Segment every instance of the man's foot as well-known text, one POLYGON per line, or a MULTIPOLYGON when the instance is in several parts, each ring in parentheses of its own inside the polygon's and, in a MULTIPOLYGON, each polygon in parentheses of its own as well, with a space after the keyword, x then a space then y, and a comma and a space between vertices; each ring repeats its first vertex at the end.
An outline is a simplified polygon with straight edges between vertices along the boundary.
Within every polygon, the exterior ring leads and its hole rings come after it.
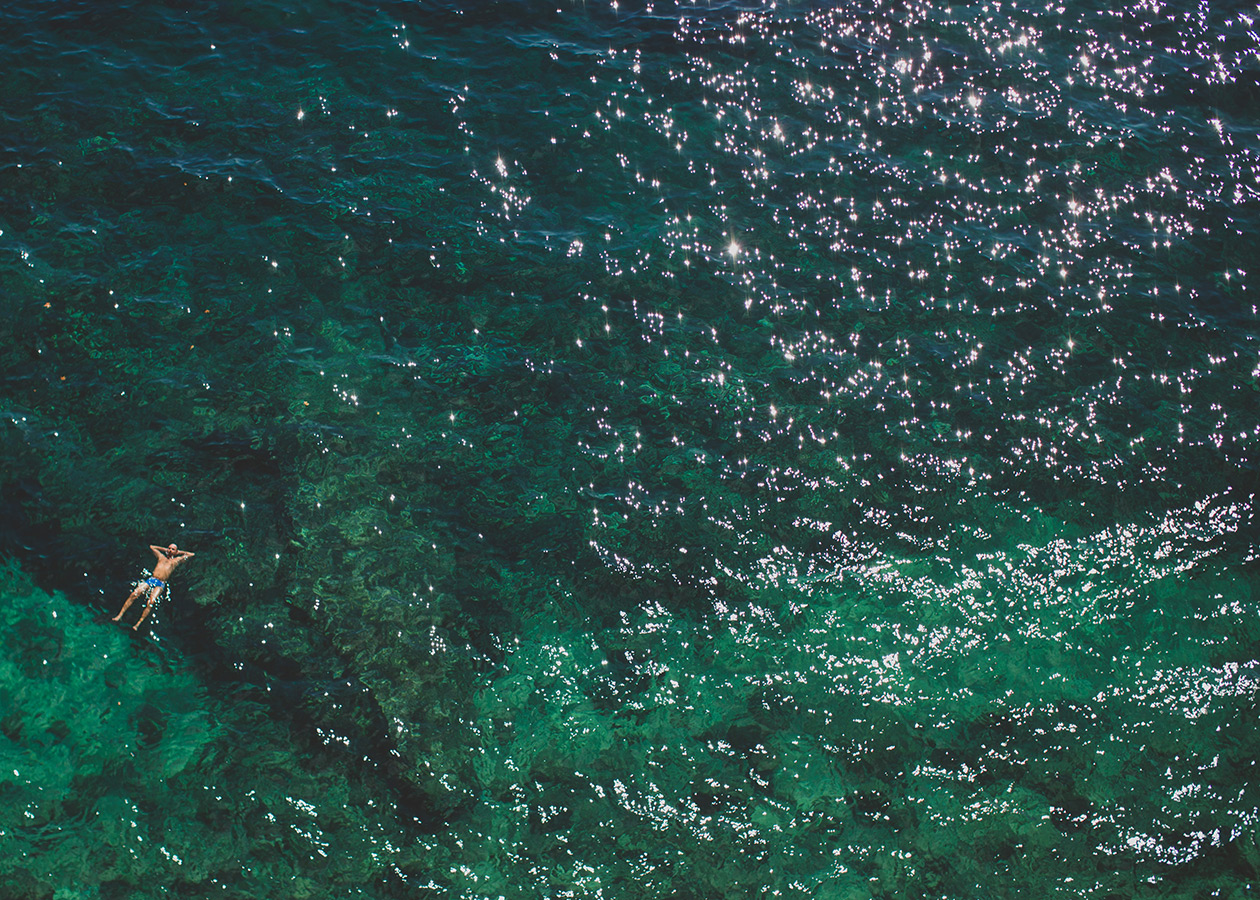
POLYGON ((135 631, 137 631, 139 627, 139 624, 135 624, 137 625, 134 625, 132 630, 135 631))
POLYGON ((112 618, 111 621, 117 622, 120 621, 121 617, 121 612, 120 614, 112 618))

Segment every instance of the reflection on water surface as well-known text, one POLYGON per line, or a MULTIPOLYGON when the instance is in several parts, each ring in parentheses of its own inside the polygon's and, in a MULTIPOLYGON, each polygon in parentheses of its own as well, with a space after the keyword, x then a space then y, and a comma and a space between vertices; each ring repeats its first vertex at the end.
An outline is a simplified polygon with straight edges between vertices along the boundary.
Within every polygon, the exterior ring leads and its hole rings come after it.
POLYGON ((0 750, 0 871, 13 896, 554 896, 1247 896, 1256 875, 1255 798, 1257 327, 1248 283, 1257 208, 1256 9, 1138 4, 1120 11, 1030 4, 559 4, 134 9, 127 31, 89 11, 25 2, 8 11, 11 92, 0 166, 5 552, 30 575, 8 572, 1 591, 0 750), (94 616, 154 539, 197 550, 147 637, 132 643, 94 616))

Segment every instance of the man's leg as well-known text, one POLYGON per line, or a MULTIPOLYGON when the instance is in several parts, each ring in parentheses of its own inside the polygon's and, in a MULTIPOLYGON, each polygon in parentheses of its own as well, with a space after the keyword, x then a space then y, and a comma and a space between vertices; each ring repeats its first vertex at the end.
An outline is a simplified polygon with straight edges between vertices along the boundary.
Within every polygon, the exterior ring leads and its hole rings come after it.
POLYGON ((138 596, 143 592, 146 586, 143 581, 135 587, 135 588, 127 598, 121 610, 113 619, 113 621, 119 621, 138 596))
POLYGON ((145 607, 136 623, 132 628, 137 631, 140 625, 151 612, 155 604, 163 589, 164 588, 155 586, 151 590, 148 601, 145 607))

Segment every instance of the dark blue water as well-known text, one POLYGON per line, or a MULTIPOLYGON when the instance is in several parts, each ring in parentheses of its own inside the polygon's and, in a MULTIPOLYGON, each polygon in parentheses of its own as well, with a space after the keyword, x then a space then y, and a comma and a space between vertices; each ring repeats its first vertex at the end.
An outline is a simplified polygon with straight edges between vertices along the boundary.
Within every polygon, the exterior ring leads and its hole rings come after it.
POLYGON ((0 110, 0 688, 0 896, 18 898, 210 897, 709 898, 1252 897, 1260 866, 1256 712, 1260 602, 1255 494, 1260 484, 1260 324, 1250 288, 1260 220, 1260 8, 1242 4, 652 3, 9 4, 1 13, 5 97, 0 110), (110 622, 157 541, 196 551, 139 630, 110 622))

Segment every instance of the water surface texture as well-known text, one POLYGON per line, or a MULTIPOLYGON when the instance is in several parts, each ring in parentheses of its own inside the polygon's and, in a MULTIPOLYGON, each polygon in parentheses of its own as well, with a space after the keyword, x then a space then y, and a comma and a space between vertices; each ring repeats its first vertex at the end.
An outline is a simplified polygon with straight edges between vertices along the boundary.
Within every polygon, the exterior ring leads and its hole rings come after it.
POLYGON ((1258 893, 1260 597, 1255 494, 1260 485, 1260 323, 1253 286, 1260 218, 1260 9, 1238 2, 624 2, 15 2, 0 8, 0 748, 0 895, 6 898, 819 898, 1246 898, 1258 893), (156 541, 196 551, 141 632, 109 622, 156 541))

